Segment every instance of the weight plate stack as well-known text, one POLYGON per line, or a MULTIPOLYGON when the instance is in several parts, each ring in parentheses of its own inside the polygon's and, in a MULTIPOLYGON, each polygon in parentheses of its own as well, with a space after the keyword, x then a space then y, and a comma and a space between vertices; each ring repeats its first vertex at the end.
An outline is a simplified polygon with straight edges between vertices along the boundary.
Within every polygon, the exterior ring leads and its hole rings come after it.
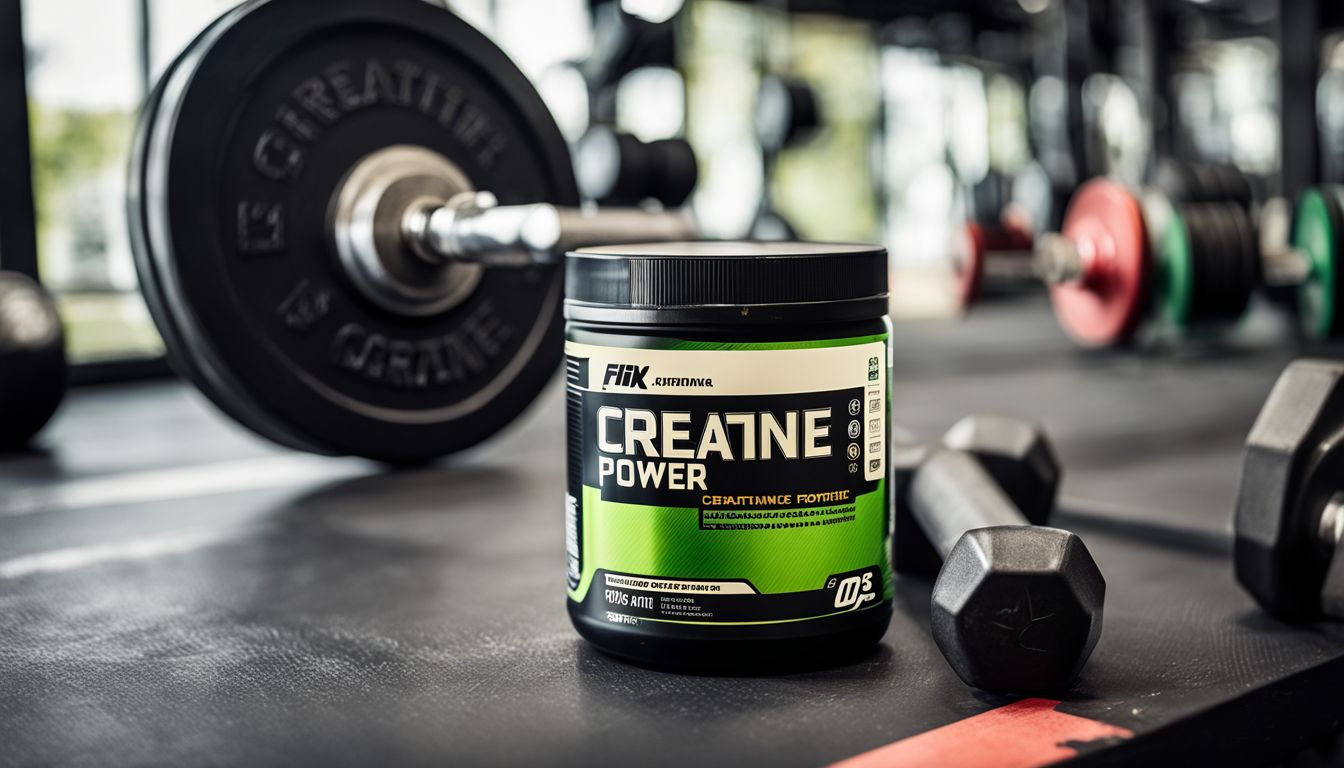
POLYGON ((1344 337, 1344 321, 1341 317, 1341 309, 1344 305, 1344 286, 1341 282, 1340 273, 1342 263, 1340 238, 1344 231, 1344 186, 1325 185, 1305 191, 1297 208, 1293 233, 1294 246, 1304 254, 1308 261, 1308 274, 1299 289, 1298 304, 1301 324, 1308 337, 1318 340, 1344 337))
POLYGON ((1236 166, 1224 163, 1190 162, 1164 158, 1157 165, 1152 177, 1153 185, 1175 203, 1200 203, 1231 202, 1248 209, 1253 197, 1250 181, 1236 166))
POLYGON ((1253 227, 1245 210, 1233 202, 1177 205, 1164 231, 1158 256, 1157 287, 1158 303, 1167 319, 1180 331, 1222 326, 1236 321, 1244 314, 1256 287, 1261 283, 1259 254, 1253 227))
POLYGON ((461 187, 490 190, 504 204, 538 202, 577 205, 578 195, 566 146, 540 97, 503 52, 455 14, 420 0, 253 0, 233 9, 207 28, 170 67, 146 104, 137 133, 129 180, 129 216, 137 267, 150 309, 176 367, 222 409, 247 426, 278 443, 317 453, 358 455, 395 463, 422 461, 469 447, 501 430, 532 401, 559 364, 563 275, 558 266, 484 270, 462 267, 462 289, 450 305, 427 311, 395 311, 361 293, 333 245, 337 196, 359 161, 401 146, 432 152, 460 172, 461 187))

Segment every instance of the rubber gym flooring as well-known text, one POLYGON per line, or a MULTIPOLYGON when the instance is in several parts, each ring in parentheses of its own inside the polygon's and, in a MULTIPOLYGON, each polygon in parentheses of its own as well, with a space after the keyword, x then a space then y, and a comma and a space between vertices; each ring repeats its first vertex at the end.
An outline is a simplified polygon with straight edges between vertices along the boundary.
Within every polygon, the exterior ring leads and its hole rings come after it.
POLYGON ((182 383, 163 381, 77 390, 42 440, 45 451, 0 460, 0 764, 324 764, 822 765, 865 753, 855 764, 892 765, 936 758, 1022 756, 1027 764, 1066 756, 1101 763, 1135 758, 1237 762, 1284 758, 1325 739, 1344 713, 1344 626, 1285 626, 1261 614, 1232 579, 1230 532, 1242 441, 1274 379, 1295 351, 1254 323, 1231 348, 1112 354, 1080 353, 1061 336, 1041 301, 991 306, 965 323, 901 323, 896 331, 895 419, 912 437, 931 438, 968 411, 1036 416, 1048 426, 1066 468, 1060 523, 1082 534, 1109 582, 1102 641, 1074 690, 1059 703, 986 696, 960 684, 927 635, 929 580, 899 579, 896 617, 880 648, 860 662, 821 671, 760 678, 697 677, 644 670, 602 656, 574 634, 563 607, 563 424, 559 382, 506 433, 472 453, 429 468, 391 473, 361 461, 304 456, 273 448, 233 425, 182 383))

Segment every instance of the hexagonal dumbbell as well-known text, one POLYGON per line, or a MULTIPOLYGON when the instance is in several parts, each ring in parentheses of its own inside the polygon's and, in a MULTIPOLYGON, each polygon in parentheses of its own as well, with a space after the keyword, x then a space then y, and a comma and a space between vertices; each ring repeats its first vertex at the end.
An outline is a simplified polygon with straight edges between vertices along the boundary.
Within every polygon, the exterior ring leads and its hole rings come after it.
MULTIPOLYGON (((970 415, 957 422, 943 437, 943 446, 964 451, 975 456, 1030 524, 1045 525, 1052 514, 1062 473, 1057 457, 1043 430, 1033 424, 1004 416, 970 415)), ((907 446, 894 448, 892 458, 895 493, 893 567, 898 573, 935 575, 942 566, 942 559, 912 514, 903 492, 919 463, 925 458, 928 448, 921 446, 907 446)))
POLYGON ((1324 617, 1344 619, 1344 493, 1344 361, 1310 359, 1295 361, 1280 375, 1253 426, 1246 443, 1235 515, 1235 563, 1238 580, 1266 610, 1286 620, 1304 620, 1324 617))
MULTIPOLYGON (((1031 524, 988 468, 989 464, 971 452, 944 447, 931 450, 916 467, 902 493, 903 505, 944 560, 932 593, 931 622, 934 639, 951 666, 967 684, 992 692, 1019 693, 1053 691, 1067 687, 1076 677, 1095 646, 1101 632, 1105 582, 1085 545, 1074 533, 1031 524)), ((963 422, 949 434, 949 442, 962 442, 1013 467, 1017 478, 1036 478, 1019 491, 1019 497, 1052 500, 1059 473, 1047 441, 1040 428, 1014 420, 977 417, 963 422), (1051 477, 1048 494, 1041 494, 1041 476, 1051 477), (1033 470, 1032 458, 1043 464, 1033 470)))
POLYGON ((0 272, 0 452, 21 449, 47 423, 61 402, 66 389, 67 373, 63 332, 56 306, 50 294, 30 278, 14 272, 0 272))

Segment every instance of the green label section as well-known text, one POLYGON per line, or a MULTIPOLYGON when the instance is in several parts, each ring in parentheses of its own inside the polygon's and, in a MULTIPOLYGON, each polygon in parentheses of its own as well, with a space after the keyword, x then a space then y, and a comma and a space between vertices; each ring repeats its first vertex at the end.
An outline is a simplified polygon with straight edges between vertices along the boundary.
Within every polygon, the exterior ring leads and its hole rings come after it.
POLYGON ((570 599, 580 603, 587 596, 597 569, 659 577, 690 579, 745 579, 765 595, 821 589, 828 575, 878 566, 882 575, 882 600, 890 599, 890 563, 885 481, 879 481, 876 490, 843 504, 787 509, 736 510, 726 511, 709 507, 703 513, 697 508, 661 507, 603 501, 597 488, 583 486, 582 551, 583 570, 577 587, 568 591, 570 599))

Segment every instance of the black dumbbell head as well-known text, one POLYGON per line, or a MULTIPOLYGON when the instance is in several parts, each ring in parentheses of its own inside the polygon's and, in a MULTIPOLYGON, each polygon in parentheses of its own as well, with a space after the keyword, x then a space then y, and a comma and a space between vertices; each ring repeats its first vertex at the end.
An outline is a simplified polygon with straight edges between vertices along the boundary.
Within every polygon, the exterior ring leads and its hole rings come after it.
POLYGON ((614 131, 608 127, 599 125, 591 128, 575 147, 575 164, 577 180, 584 195, 603 204, 616 205, 635 205, 651 198, 670 208, 684 204, 693 191, 698 179, 698 167, 694 149, 682 138, 663 139, 645 142, 631 134, 614 131))
POLYGON ((1344 470, 1344 361, 1300 360, 1291 364, 1278 379, 1252 428, 1246 443, 1235 515, 1235 562, 1238 581, 1271 613, 1293 621, 1318 616, 1321 609, 1321 590, 1332 552, 1319 534, 1321 514, 1331 496, 1341 490, 1344 470))
POLYGON ((945 435, 943 443, 948 448, 966 451, 977 457, 1008 496, 1031 523, 1041 525, 1047 523, 1054 507, 1061 475, 1060 464, 1043 428, 1034 423, 1009 417, 988 415, 971 415, 957 422, 945 435))
POLYGON ((66 367, 62 327, 54 302, 38 284, 25 276, 12 272, 0 272, 0 450, 12 450, 24 446, 48 421, 61 401, 66 387, 66 367))
MULTIPOLYGON (((956 423, 944 436, 943 443, 946 447, 970 453, 976 457, 1008 497, 1033 525, 1047 525, 1053 511, 1062 474, 1061 466, 1045 432, 1040 426, 1031 422, 1003 416, 971 415, 956 423)), ((921 449, 893 450, 893 474, 896 497, 893 566, 897 572, 932 574, 938 571, 941 560, 911 515, 903 496, 904 483, 925 455, 921 449)))
POLYGON ((800 143, 810 137, 822 124, 819 104, 815 93, 807 82, 796 78, 768 75, 763 77, 758 92, 754 118, 757 140, 766 151, 773 152, 800 143))
POLYGON ((1070 532, 1054 528, 1030 526, 1003 526, 967 531, 952 549, 933 589, 931 623, 935 642, 958 675, 969 685, 991 692, 1023 694, 1056 691, 1069 687, 1089 657, 1101 634, 1105 581, 1082 540, 1070 532))

